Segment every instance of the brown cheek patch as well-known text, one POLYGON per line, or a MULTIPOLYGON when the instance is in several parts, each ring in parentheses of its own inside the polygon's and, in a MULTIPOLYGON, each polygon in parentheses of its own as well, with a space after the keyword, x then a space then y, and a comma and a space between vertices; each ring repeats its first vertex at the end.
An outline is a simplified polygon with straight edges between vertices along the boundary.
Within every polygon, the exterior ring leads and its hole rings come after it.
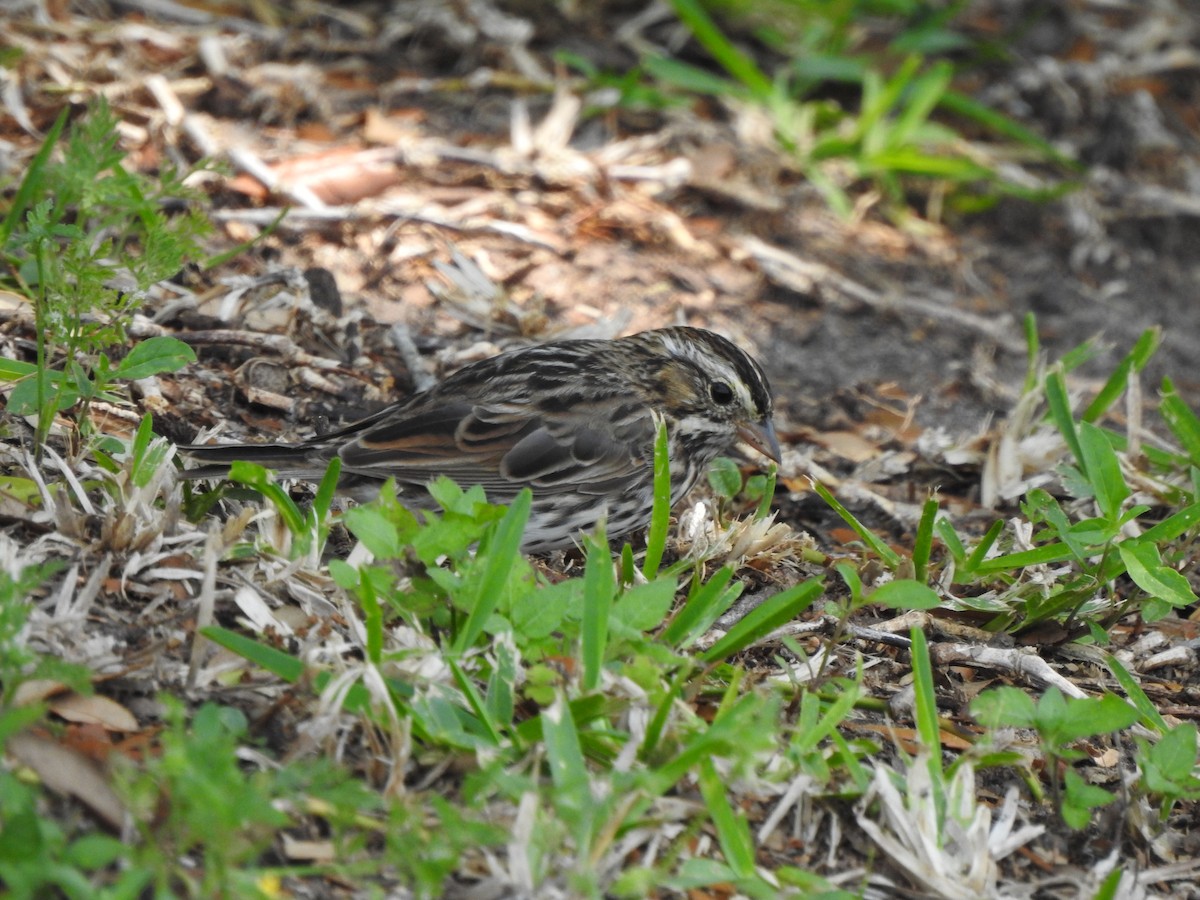
POLYGON ((659 381, 662 387, 664 399, 673 407, 680 409, 689 409, 697 405, 697 399, 695 375, 676 363, 664 367, 660 372, 659 381))

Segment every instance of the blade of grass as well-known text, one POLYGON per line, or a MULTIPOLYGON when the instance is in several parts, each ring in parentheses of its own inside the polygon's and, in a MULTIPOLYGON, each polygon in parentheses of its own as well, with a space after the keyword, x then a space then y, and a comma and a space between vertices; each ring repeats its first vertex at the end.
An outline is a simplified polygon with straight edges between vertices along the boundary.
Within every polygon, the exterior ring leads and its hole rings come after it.
POLYGON ((1029 146, 1058 164, 1068 167, 1074 171, 1083 171, 1083 165, 1060 151, 1052 144, 1015 121, 979 103, 970 97, 953 90, 948 90, 943 94, 939 105, 941 109, 972 119, 999 134, 1029 146))
POLYGON ((216 269, 262 242, 274 232, 291 211, 291 206, 282 209, 277 216, 250 239, 217 254, 208 257, 200 263, 200 271, 208 271, 216 269))
POLYGON ((691 677, 693 670, 692 665, 685 665, 676 674, 656 708, 655 713, 646 728, 646 732, 639 750, 639 758, 646 761, 657 748, 671 710, 675 703, 683 698, 683 687, 691 677))
POLYGON ((927 579, 928 565, 931 553, 934 526, 939 508, 939 504, 936 498, 930 497, 925 501, 915 537, 912 558, 914 569, 914 580, 924 583, 927 579))
POLYGON ((746 819, 736 813, 729 802, 727 785, 718 773, 711 757, 700 760, 698 778, 701 795, 717 833, 718 841, 727 864, 740 879, 756 878, 754 842, 746 819))
POLYGON ((729 629, 726 635, 699 657, 704 663, 712 663, 725 659, 764 637, 776 628, 796 617, 822 593, 823 585, 819 580, 813 579, 795 585, 768 599, 729 629))
POLYGON ((507 730, 512 725, 515 709, 513 687, 518 681, 517 660, 518 654, 510 644, 504 641, 498 641, 494 646, 495 663, 488 678, 486 703, 487 719, 495 724, 492 729, 497 732, 501 729, 507 730))
POLYGON ((744 743, 749 729, 761 720, 761 715, 768 700, 761 696, 753 693, 741 695, 733 707, 704 730, 691 734, 682 748, 672 757, 647 773, 645 788, 650 795, 663 794, 681 779, 689 776, 700 761, 715 755, 728 755, 733 748, 744 743))
POLYGON ((451 657, 447 656, 446 661, 463 697, 478 721, 483 727, 494 745, 499 746, 502 740, 501 732, 503 727, 492 719, 487 706, 475 685, 464 673, 456 661, 451 657))
POLYGON ((1082 469, 1085 465, 1076 427, 1070 408, 1070 404, 1061 368, 1046 375, 1045 391, 1052 418, 1065 440, 1075 459, 1082 469))
POLYGON ((1171 379, 1164 377, 1161 390, 1160 414, 1173 434, 1180 443, 1184 451, 1194 463, 1200 463, 1200 419, 1190 407, 1180 396, 1171 379))
POLYGON ((304 530, 304 518, 295 502, 274 480, 270 472, 264 467, 255 463, 240 460, 231 463, 228 480, 250 487, 262 494, 278 511, 292 535, 301 535, 304 530))
POLYGON ((1200 522, 1200 503, 1195 503, 1175 513, 1161 522, 1145 531, 1141 536, 1141 540, 1159 544, 1176 539, 1200 522))
POLYGON ((1128 354, 1120 361, 1095 397, 1082 413, 1080 419, 1085 422, 1095 422, 1105 413, 1127 388, 1129 379, 1132 375, 1141 371, 1156 351, 1161 341, 1162 332, 1159 326, 1144 331, 1128 354))
POLYGON ((1035 565, 1056 563, 1073 558, 1074 554, 1065 543, 1056 542, 1041 547, 1000 556, 981 562, 974 570, 974 574, 982 576, 1035 565))
POLYGON ((580 737, 569 705, 564 695, 560 692, 553 703, 541 713, 543 739, 554 788, 554 802, 557 807, 571 811, 572 815, 566 821, 574 821, 576 828, 575 837, 581 852, 590 845, 592 815, 588 813, 596 808, 591 794, 589 777, 581 746, 580 737))
POLYGON ((946 61, 940 61, 914 79, 904 96, 900 114, 897 118, 888 139, 888 145, 893 148, 898 148, 912 140, 915 132, 926 120, 934 107, 938 105, 953 76, 953 65, 946 61))
POLYGON ((365 648, 366 658, 373 664, 377 666, 382 663, 383 633, 383 611, 378 599, 373 580, 367 577, 363 577, 360 569, 357 595, 363 611, 363 624, 365 632, 365 648))
POLYGON ((342 459, 338 456, 333 456, 319 485, 313 501, 312 508, 316 516, 316 521, 323 521, 327 516, 335 495, 340 475, 342 459))
POLYGON ((585 537, 585 551, 583 615, 581 626, 582 685, 583 691, 595 691, 600 685, 603 662, 606 650, 610 616, 616 588, 612 561, 602 530, 597 535, 585 537))
POLYGON ((834 496, 823 484, 813 481, 814 490, 859 536, 870 549, 874 551, 889 568, 894 570, 901 563, 901 557, 868 529, 857 520, 834 496))
POLYGON ((1033 391, 1037 384, 1037 375, 1039 366, 1040 348, 1040 340, 1037 330, 1035 313, 1028 312, 1023 319, 1023 325, 1027 349, 1027 368, 1022 393, 1025 394, 1033 391))
POLYGON ((730 566, 724 566, 701 586, 694 585, 687 600, 659 636, 660 640, 669 646, 679 648, 688 646, 706 632, 720 615, 740 596, 745 584, 740 581, 730 585, 734 572, 730 566))
POLYGON ((927 754, 927 761, 939 823, 946 812, 945 777, 942 766, 942 750, 940 728, 932 669, 925 634, 921 629, 915 627, 910 630, 914 694, 914 717, 921 743, 927 754))
POLYGON ((1143 725, 1164 734, 1171 729, 1161 714, 1134 677, 1115 655, 1107 652, 1104 656, 1106 664, 1122 688, 1126 692, 1128 699, 1140 713, 1143 725))
POLYGON ((876 127, 895 107, 901 94, 905 90, 919 66, 919 60, 914 56, 908 56, 891 78, 885 81, 877 71, 869 70, 864 74, 860 115, 854 130, 855 136, 863 141, 863 149, 868 156, 885 150, 881 133, 876 127))
POLYGON ((1103 429, 1085 421, 1080 423, 1078 435, 1082 455, 1080 462, 1094 493, 1096 501, 1103 515, 1111 522, 1116 522, 1120 515, 1121 506, 1131 493, 1120 468, 1120 463, 1103 429))
POLYGON ((1003 520, 996 520, 989 528, 969 557, 965 568, 967 573, 975 573, 983 562, 1002 532, 1004 525, 1003 520))
POLYGON ((494 611, 502 595, 514 562, 520 555, 520 545, 531 508, 531 492, 526 488, 519 493, 501 519, 493 525, 488 539, 483 573, 475 585, 470 611, 454 643, 454 652, 461 654, 474 645, 482 633, 486 623, 494 611))
POLYGON ((756 64, 753 60, 736 48, 720 30, 698 0, 669 0, 680 20, 692 33, 709 54, 733 77, 747 88, 755 98, 761 101, 767 100, 774 91, 774 83, 756 64))
POLYGON ((918 627, 910 629, 914 689, 915 723, 922 743, 932 755, 940 760, 941 743, 935 691, 932 673, 932 666, 924 633, 918 627))
POLYGON ((218 626, 207 626, 198 630, 203 637, 241 657, 290 684, 296 684, 304 674, 305 668, 303 661, 275 648, 260 643, 254 639, 218 626))
POLYGON ((771 505, 773 501, 777 484, 778 466, 772 462, 768 468, 763 494, 760 500, 754 516, 755 520, 765 519, 770 513, 771 505))
POLYGON ((861 670, 854 681, 846 679, 838 683, 844 687, 837 692, 832 702, 828 704, 815 694, 806 691, 801 698, 801 713, 790 746, 792 750, 804 754, 816 751, 824 740, 834 734, 837 729, 852 712, 863 694, 861 670))
POLYGON ((746 97, 749 93, 744 86, 733 80, 719 76, 693 65, 663 55, 653 54, 644 58, 642 64, 648 74, 658 81, 690 93, 722 97, 746 97))
POLYGON ((33 197, 37 195, 51 155, 60 138, 72 108, 68 105, 63 107, 57 118, 47 133, 38 151, 30 162, 21 183, 11 201, 8 212, 0 226, 0 250, 4 249, 21 216, 25 214, 33 197))
POLYGON ((654 450, 653 501, 651 520, 647 537, 647 545, 643 567, 643 572, 647 580, 655 580, 664 552, 669 523, 671 492, 668 437, 665 421, 659 421, 654 450))
POLYGON ((949 551, 956 567, 956 577, 964 572, 967 557, 964 545, 948 518, 940 518, 935 521, 935 530, 949 551))

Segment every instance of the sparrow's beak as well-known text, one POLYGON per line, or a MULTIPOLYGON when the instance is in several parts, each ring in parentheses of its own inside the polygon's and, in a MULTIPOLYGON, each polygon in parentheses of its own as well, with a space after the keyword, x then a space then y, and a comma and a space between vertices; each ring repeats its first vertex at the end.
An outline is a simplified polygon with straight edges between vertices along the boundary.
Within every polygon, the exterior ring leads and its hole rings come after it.
POLYGON ((757 423, 744 423, 739 426, 737 432, 740 438, 777 463, 781 462, 781 450, 773 423, 769 418, 757 423))

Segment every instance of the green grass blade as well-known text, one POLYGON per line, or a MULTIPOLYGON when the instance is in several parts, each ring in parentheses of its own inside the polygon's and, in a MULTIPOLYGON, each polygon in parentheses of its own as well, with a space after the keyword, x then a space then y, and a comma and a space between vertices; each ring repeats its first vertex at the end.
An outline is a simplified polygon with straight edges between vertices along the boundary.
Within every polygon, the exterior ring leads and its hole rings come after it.
POLYGON ((678 671, 656 707, 655 712, 648 725, 639 751, 639 759, 647 760, 657 749, 674 704, 682 699, 684 686, 690 678, 693 670, 691 665, 685 665, 678 671))
POLYGON ((760 500, 754 516, 755 520, 765 519, 770 513, 772 503, 774 499, 778 474, 778 467, 773 461, 768 468, 763 494, 760 500))
POLYGON ((1002 136, 1012 139, 1034 149, 1053 161, 1074 171, 1083 171, 1083 166, 1079 162, 1064 154, 1045 139, 1013 120, 980 103, 968 96, 949 89, 941 97, 940 108, 973 120, 1002 136))
POLYGON ((312 506, 317 522, 323 522, 327 517, 335 495, 340 475, 342 461, 340 456, 334 456, 329 463, 316 492, 312 506))
POLYGON ((776 628, 793 619, 810 606, 821 593, 824 585, 818 580, 812 579, 795 585, 768 599, 738 622, 722 638, 700 657, 703 662, 712 663, 727 658, 768 635, 776 628))
POLYGON ((1200 523, 1200 503, 1194 503, 1175 513, 1161 522, 1145 531, 1141 536, 1140 540, 1155 544, 1159 544, 1176 539, 1200 523))
POLYGON ((362 608, 366 658, 374 665, 382 664, 383 648, 383 610, 379 602, 374 582, 360 571, 358 575, 358 588, 356 594, 362 608))
POLYGON ((960 538, 948 518, 935 519, 934 528, 950 553, 956 568, 956 576, 965 572, 967 558, 965 548, 960 538))
POLYGON ((623 544, 620 556, 620 584, 622 587, 630 585, 634 583, 636 569, 632 547, 628 542, 623 544))
POLYGON ((296 684, 304 674, 305 667, 302 661, 282 651, 258 642, 254 639, 218 626, 208 626, 198 630, 201 635, 216 644, 232 652, 290 684, 296 684))
POLYGON ((1027 349, 1027 366, 1025 379, 1022 392, 1024 394, 1033 391, 1037 384, 1037 375, 1039 366, 1040 348, 1040 341, 1037 329, 1035 313, 1028 312, 1023 319, 1023 325, 1027 349))
POLYGON ((40 191, 41 184, 51 155, 60 138, 72 108, 67 104, 62 110, 48 132, 38 151, 30 162, 21 183, 12 199, 8 212, 0 226, 0 251, 6 250, 7 243, 21 217, 25 214, 32 200, 40 191))
POLYGON ((506 731, 513 723, 516 704, 513 689, 519 678, 518 667, 518 651, 505 641, 498 641, 494 646, 495 663, 488 677, 486 704, 486 718, 491 729, 498 734, 502 730, 506 731))
POLYGON ((274 480, 269 470, 258 464, 240 460, 231 463, 228 480, 257 490, 272 504, 283 519, 291 535, 300 535, 304 533, 305 519, 295 502, 274 480))
POLYGON ((578 730, 565 696, 560 692, 552 705, 543 710, 540 717, 545 750, 554 787, 554 803, 563 815, 563 820, 574 824, 575 836, 581 854, 590 847, 592 827, 597 807, 590 789, 590 781, 578 730))
POLYGON ((919 628, 914 628, 909 631, 912 642, 911 652, 914 681, 915 722, 922 744, 936 757, 940 758, 940 729, 932 671, 932 666, 924 633, 919 628))
POLYGON ((1164 735, 1170 727, 1138 682, 1118 658, 1111 654, 1105 653, 1105 663, 1127 695, 1128 699, 1139 712, 1144 725, 1164 735))
POLYGON ((718 773, 711 757, 700 760, 698 778, 701 795, 714 825, 722 852, 728 865, 739 878, 752 878, 756 876, 754 843, 746 818, 736 813, 729 802, 727 785, 718 773))
POLYGON ((1179 394, 1171 379, 1164 377, 1161 391, 1160 414, 1175 437, 1193 463, 1200 463, 1200 419, 1179 394))
POLYGON ((665 421, 659 421, 654 450, 653 504, 643 568, 643 572, 647 580, 653 580, 657 575, 664 553, 669 524, 671 501, 671 490, 668 436, 665 421))
POLYGON ((967 573, 972 574, 977 571, 998 539, 1004 528, 1003 520, 996 520, 990 527, 971 554, 965 567, 967 573))
POLYGON ((1055 542, 1026 551, 1021 551, 996 557, 982 562, 973 570, 975 575, 985 575, 1014 570, 1028 566, 1055 563, 1074 558, 1071 548, 1064 542, 1055 542))
POLYGON ((531 508, 531 492, 526 488, 519 493, 501 519, 493 526, 487 544, 484 570, 477 585, 469 614, 454 643, 454 650, 461 654, 476 643, 501 597, 514 563, 520 556, 520 545, 531 508))
POLYGON ((713 58, 734 78, 747 88, 755 98, 761 101, 767 100, 774 91, 774 83, 757 65, 752 59, 741 52, 720 30, 698 0, 669 0, 676 14, 713 58))
POLYGON ((1083 422, 1094 422, 1104 415, 1126 389, 1130 377, 1141 371, 1156 351, 1161 341, 1161 327, 1146 329, 1131 350, 1116 367, 1095 397, 1080 416, 1083 422))
POLYGON ((796 728, 790 745, 792 750, 802 755, 817 751, 822 741, 833 736, 839 727, 853 712, 856 704, 863 695, 861 670, 857 679, 840 682, 841 688, 830 703, 813 693, 805 692, 801 698, 801 714, 796 724, 806 726, 796 728))
POLYGON ((267 239, 279 226, 291 211, 291 206, 283 208, 273 220, 261 229, 251 238, 217 254, 208 257, 200 263, 201 272, 216 269, 267 239))
POLYGON ((1085 466, 1075 423, 1070 408, 1070 403, 1061 370, 1057 370, 1046 375, 1045 391, 1052 418, 1081 468, 1085 466))
POLYGON ((458 663, 451 657, 446 657, 446 661, 464 699, 494 745, 499 746, 502 740, 502 727, 492 719, 487 706, 474 683, 465 674, 458 663))
POLYGON ((663 84, 675 87, 689 93, 721 97, 735 97, 748 98, 748 91, 736 81, 716 75, 712 72, 667 56, 652 54, 643 59, 642 64, 647 74, 663 84))
POLYGON ((834 496, 823 484, 813 481, 814 490, 859 536, 884 562, 889 568, 894 570, 901 562, 901 557, 855 518, 834 496))
POLYGON ((889 137, 888 143, 890 147, 897 148, 910 142, 917 131, 927 119, 934 107, 938 105, 948 86, 953 75, 953 65, 946 61, 940 61, 914 79, 903 99, 903 106, 889 137))
POLYGON ((1080 422, 1078 435, 1080 448, 1083 455, 1080 461, 1092 488, 1101 513, 1112 523, 1119 519, 1121 506, 1131 493, 1122 473, 1118 458, 1104 430, 1088 422, 1080 422))
POLYGON ((602 533, 585 538, 586 553, 584 579, 583 617, 581 625, 582 687, 584 691, 595 691, 600 685, 602 668, 607 646, 610 616, 616 589, 612 560, 602 533))
POLYGON ((914 691, 914 712, 915 722, 922 745, 928 753, 927 761, 939 822, 946 809, 945 780, 942 765, 942 750, 940 728, 931 662, 924 632, 915 627, 910 630, 914 691))
POLYGON ((660 639, 669 646, 679 648, 689 646, 710 628, 712 624, 739 596, 745 585, 740 581, 730 584, 734 574, 732 567, 725 566, 713 575, 707 582, 691 591, 688 599, 660 635, 660 639))
POLYGON ((931 497, 925 501, 915 537, 912 558, 914 569, 914 580, 924 583, 927 579, 928 565, 931 554, 934 526, 939 508, 939 504, 936 498, 931 497))
POLYGON ((853 139, 862 140, 864 154, 870 156, 884 149, 882 135, 878 127, 886 115, 891 111, 915 70, 916 57, 908 57, 891 79, 885 82, 880 72, 870 69, 863 74, 860 114, 853 130, 853 139))

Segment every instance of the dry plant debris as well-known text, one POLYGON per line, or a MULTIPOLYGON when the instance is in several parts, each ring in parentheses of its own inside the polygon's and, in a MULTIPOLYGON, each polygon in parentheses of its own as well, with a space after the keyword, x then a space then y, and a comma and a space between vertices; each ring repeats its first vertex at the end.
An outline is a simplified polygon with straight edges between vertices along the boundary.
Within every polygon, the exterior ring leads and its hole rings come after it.
MULTIPOLYGON (((602 668, 588 691, 574 655, 532 657, 510 634, 451 656, 439 640, 460 622, 399 617, 382 626, 328 560, 369 567, 380 557, 360 536, 335 526, 327 555, 275 505, 228 498, 220 519, 188 512, 166 444, 148 479, 129 455, 104 468, 70 443, 76 426, 64 417, 35 462, 25 419, 4 415, 1 563, 9 576, 57 562, 31 597, 19 644, 34 655, 81 665, 95 694, 59 671, 21 684, 9 710, 45 703, 45 720, 5 739, 6 766, 25 770, 131 846, 154 843, 154 825, 188 807, 187 784, 156 796, 131 770, 187 760, 186 721, 167 698, 240 710, 245 729, 199 717, 197 747, 236 749, 247 798, 262 802, 248 860, 318 867, 281 888, 308 897, 442 889, 450 896, 763 895, 803 890, 802 872, 859 896, 1196 896, 1195 790, 1159 807, 1132 786, 1152 731, 1144 722, 1115 739, 1103 732, 1048 749, 1030 727, 981 728, 971 701, 998 684, 1084 701, 1133 685, 1168 725, 1198 719, 1194 607, 1152 623, 1123 613, 1137 589, 1130 579, 1096 585, 1073 614, 1015 627, 1009 603, 1035 604, 1065 582, 1068 561, 1032 561, 1015 576, 963 584, 939 543, 936 611, 858 601, 905 581, 930 490, 938 490, 942 520, 975 547, 999 518, 1002 534, 978 563, 1043 547, 1018 504, 1037 490, 1067 498, 1073 449, 1045 403, 1056 369, 1039 356, 1021 389, 1023 291, 1036 295, 1049 332, 1082 339, 1083 298, 1104 309, 1119 359, 1143 324, 1136 298, 1165 292, 1164 316, 1192 302, 1186 265, 1130 233, 1140 226, 1193 233, 1198 210, 1186 173, 1195 165, 1196 17, 1166 0, 1140 18, 1123 4, 1081 4, 1062 13, 1071 51, 1042 54, 987 90, 1000 111, 1043 110, 1047 135, 1094 164, 1056 213, 1001 210, 987 235, 899 229, 864 206, 849 221, 832 217, 771 143, 759 112, 732 103, 722 116, 662 111, 646 129, 586 116, 590 96, 545 54, 536 23, 490 3, 284 8, 130 0, 95 10, 32 2, 7 12, 6 39, 21 59, 3 71, 3 169, 27 167, 62 107, 108 98, 130 167, 145 173, 208 156, 228 168, 191 177, 212 201, 213 254, 253 244, 221 265, 155 284, 126 330, 131 341, 174 335, 196 349, 199 362, 89 405, 95 430, 132 442, 144 412, 171 439, 285 437, 364 414, 476 358, 550 336, 606 336, 679 321, 718 328, 777 364, 787 442, 773 518, 748 515, 752 502, 713 494, 678 512, 666 560, 688 563, 679 596, 693 596, 725 569, 746 590, 691 647, 730 689, 697 678, 671 699, 645 676, 656 649, 633 638, 641 610, 665 600, 653 579, 629 579, 639 603, 612 633, 635 648, 634 665, 602 668), (1122 799, 1077 831, 1030 788, 1046 769, 1077 771, 1122 799), (494 701, 477 673, 512 673, 512 730, 490 745, 463 727, 465 698, 494 701), (351 825, 304 764, 327 758, 355 776, 366 812, 351 825), (914 629, 927 638, 939 745, 958 765, 931 757, 912 662, 914 629), (773 621, 771 603, 822 574, 824 591, 803 616, 773 621), (882 540, 876 549, 812 493, 816 479, 882 540), (995 778, 987 752, 1024 760, 1025 786, 995 778), (253 639, 256 657, 199 635, 210 625, 253 639), (1106 623, 1111 654, 1078 643, 1085 620, 1106 623), (1059 253, 1038 255, 1008 232, 1043 231, 1059 253), (764 633, 719 659, 757 614, 764 633), (300 786, 262 784, 294 764, 300 786), (478 789, 470 816, 447 805, 478 789), (387 860, 366 876, 350 871, 363 860, 387 860)), ((1181 454, 1176 437, 1148 420, 1152 366, 1194 359, 1196 338, 1165 317, 1161 357, 1104 412, 1130 508, 1149 507, 1112 539, 1132 541, 1178 510, 1191 476, 1152 465, 1146 454, 1181 454)), ((602 578, 588 560, 569 554, 517 565, 514 583, 539 578, 568 606, 575 579, 602 578)), ((0 357, 28 361, 38 329, 24 296, 0 294, 0 357)), ((614 47, 657 41, 662 12, 652 7, 615 28, 614 47)), ((1092 368, 1069 383, 1076 412, 1103 389, 1108 370, 1092 368)), ((217 864, 178 827, 167 849, 202 870, 217 864)), ((412 558, 390 559, 399 593, 432 576, 412 558)), ((1195 586, 1192 528, 1174 548, 1173 571, 1195 586)), ((1061 501, 1073 524, 1095 518, 1096 497, 1061 501)), ((998 29, 1007 5, 983 3, 973 24, 998 29)), ((1040 183, 1035 166, 1010 158, 1014 178, 1040 183)), ((1194 405, 1198 388, 1188 369, 1175 376, 1194 405)))

